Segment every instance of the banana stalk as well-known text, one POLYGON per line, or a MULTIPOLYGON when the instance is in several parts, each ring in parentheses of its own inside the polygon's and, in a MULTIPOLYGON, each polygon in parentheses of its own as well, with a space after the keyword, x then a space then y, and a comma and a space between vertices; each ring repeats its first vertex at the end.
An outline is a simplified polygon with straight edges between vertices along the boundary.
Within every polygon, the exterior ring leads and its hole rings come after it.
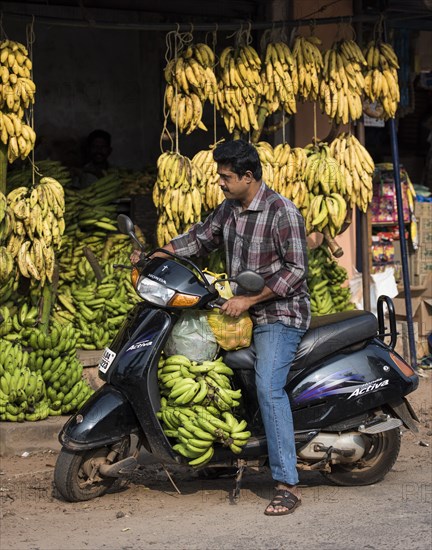
POLYGON ((6 185, 7 165, 7 147, 4 143, 0 143, 0 192, 6 195, 6 185))

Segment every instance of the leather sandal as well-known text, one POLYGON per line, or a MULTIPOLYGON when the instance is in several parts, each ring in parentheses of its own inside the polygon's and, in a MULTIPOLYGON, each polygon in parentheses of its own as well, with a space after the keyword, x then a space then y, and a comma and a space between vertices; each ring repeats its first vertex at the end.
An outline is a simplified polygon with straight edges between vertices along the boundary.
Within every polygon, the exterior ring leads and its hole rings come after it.
POLYGON ((265 515, 273 516, 277 516, 286 515, 292 513, 301 504, 301 500, 288 490, 278 489, 275 494, 273 498, 269 504, 264 512, 265 515), (285 510, 278 511, 274 508, 282 506, 285 510), (275 509, 271 511, 267 510, 270 506, 275 509))

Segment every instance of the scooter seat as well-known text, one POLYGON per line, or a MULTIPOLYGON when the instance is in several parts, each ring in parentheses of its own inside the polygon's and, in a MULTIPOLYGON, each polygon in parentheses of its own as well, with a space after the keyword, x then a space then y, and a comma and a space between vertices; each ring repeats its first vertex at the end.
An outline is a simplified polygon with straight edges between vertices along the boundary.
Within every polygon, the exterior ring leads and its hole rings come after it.
MULTIPOLYGON (((378 324, 375 315, 366 311, 353 310, 353 311, 331 314, 313 318, 311 322, 310 327, 303 337, 299 345, 291 370, 300 370, 321 360, 327 356, 373 337, 377 334, 378 324)), ((226 353, 224 360, 232 369, 253 369, 255 361, 255 351, 253 343, 250 347, 226 353)))

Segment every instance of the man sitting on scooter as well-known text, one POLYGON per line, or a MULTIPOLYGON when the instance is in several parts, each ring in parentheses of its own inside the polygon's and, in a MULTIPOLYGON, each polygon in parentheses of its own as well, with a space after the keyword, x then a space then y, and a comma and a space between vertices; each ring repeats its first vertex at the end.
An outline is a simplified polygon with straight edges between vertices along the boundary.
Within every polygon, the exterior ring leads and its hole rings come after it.
MULTIPOLYGON (((310 305, 306 279, 307 275, 307 251, 304 218, 292 202, 270 189, 262 180, 262 169, 256 148, 242 139, 219 144, 212 155, 218 166, 219 184, 226 198, 205 220, 194 225, 187 233, 173 239, 164 248, 181 256, 202 256, 224 246, 228 273, 232 277, 249 268, 264 276, 267 285, 257 294, 236 295, 223 304, 221 311, 235 318, 248 310, 254 323, 253 337, 256 350, 256 381, 259 404, 267 439, 270 468, 276 487, 274 496, 264 513, 268 515, 284 515, 292 512, 301 504, 301 495, 299 490, 293 422, 289 400, 284 388, 291 365, 299 343, 310 322, 310 305)), ((132 261, 139 259, 133 255, 132 261)))

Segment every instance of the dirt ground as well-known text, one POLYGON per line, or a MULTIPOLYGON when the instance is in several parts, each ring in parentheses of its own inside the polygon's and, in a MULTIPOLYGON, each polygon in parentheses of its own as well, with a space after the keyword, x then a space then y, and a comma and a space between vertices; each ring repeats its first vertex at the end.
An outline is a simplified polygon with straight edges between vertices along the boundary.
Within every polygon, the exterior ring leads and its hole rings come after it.
POLYGON ((419 434, 404 431, 401 452, 395 466, 381 483, 367 487, 347 488, 330 485, 319 473, 301 473, 302 505, 293 515, 276 518, 264 516, 263 511, 273 492, 269 471, 248 471, 244 479, 240 500, 233 505, 228 498, 233 487, 233 478, 202 479, 189 472, 175 472, 173 476, 181 494, 176 492, 162 469, 156 468, 128 483, 126 487, 89 502, 71 504, 58 499, 52 483, 56 453, 51 451, 2 459, 0 467, 0 492, 1 514, 0 549, 5 550, 70 550, 93 549, 116 550, 141 549, 209 550, 228 549, 284 549, 293 546, 310 550, 384 549, 432 549, 431 520, 432 478, 431 460, 432 428, 432 370, 421 376, 419 389, 409 398, 421 421, 419 434))

